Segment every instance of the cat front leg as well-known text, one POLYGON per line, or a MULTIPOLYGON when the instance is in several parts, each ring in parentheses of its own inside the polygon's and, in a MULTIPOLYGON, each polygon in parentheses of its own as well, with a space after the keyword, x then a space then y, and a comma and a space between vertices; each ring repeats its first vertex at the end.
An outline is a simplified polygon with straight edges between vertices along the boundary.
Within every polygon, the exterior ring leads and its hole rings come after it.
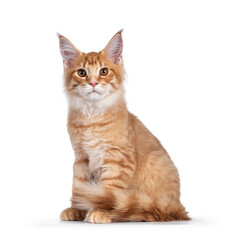
MULTIPOLYGON (((115 158, 105 158, 102 165, 101 169, 100 184, 102 187, 108 191, 116 191, 120 190, 127 189, 130 183, 135 170, 135 165, 133 160, 127 157, 130 155, 123 155, 123 151, 119 152, 120 151, 112 151, 111 154, 115 158)), ((111 223, 112 221, 111 217, 108 211, 99 210, 97 205, 95 209, 90 209, 86 215, 85 221, 89 223, 111 223)), ((108 153, 109 155, 109 150, 108 153)))
POLYGON ((81 157, 83 158, 78 157, 75 161, 73 167, 73 188, 75 184, 74 183, 76 182, 81 183, 88 182, 90 180, 90 176, 89 167, 88 168, 89 161, 87 157, 81 157))
MULTIPOLYGON (((76 154, 76 159, 73 166, 73 179, 72 196, 72 200, 75 196, 74 195, 76 191, 74 189, 77 184, 80 183, 88 182, 90 178, 90 174, 88 168, 88 159, 80 154, 76 154)), ((77 209, 73 207, 73 203, 72 201, 72 206, 62 211, 60 215, 60 219, 63 221, 83 221, 86 215, 86 211, 77 209)))

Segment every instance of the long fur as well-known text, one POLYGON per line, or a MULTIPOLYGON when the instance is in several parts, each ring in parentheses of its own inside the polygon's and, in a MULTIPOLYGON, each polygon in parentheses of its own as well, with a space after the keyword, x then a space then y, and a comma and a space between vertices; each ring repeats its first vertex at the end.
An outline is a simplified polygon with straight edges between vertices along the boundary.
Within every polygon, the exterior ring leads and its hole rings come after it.
POLYGON ((161 222, 170 221, 184 221, 190 219, 187 214, 184 207, 180 205, 175 206, 173 205, 166 208, 161 208, 161 204, 157 200, 153 200, 151 197, 146 195, 147 194, 127 190, 115 191, 104 190, 98 184, 92 183, 82 185, 74 186, 75 191, 72 198, 72 202, 75 207, 83 210, 96 209, 100 210, 107 211, 109 216, 113 219, 118 222, 125 221, 137 221, 135 222, 143 221, 147 221, 152 222, 157 221, 161 222))
MULTIPOLYGON (((177 169, 166 151, 159 141, 144 125, 139 119, 128 111, 124 95, 124 78, 125 74, 122 57, 123 41, 120 30, 100 53, 92 52, 86 54, 81 52, 70 43, 67 39, 60 35, 60 47, 64 65, 65 89, 69 101, 68 130, 75 156, 75 160, 73 168, 73 181, 72 206, 61 213, 61 220, 83 220, 94 223, 104 223, 115 221, 162 221, 189 220, 188 215, 180 201, 180 182, 177 169), (101 75, 102 67, 106 69, 107 75, 101 75), (79 73, 85 71, 84 76, 79 73)), ((151 80, 146 78, 146 82, 151 80)))

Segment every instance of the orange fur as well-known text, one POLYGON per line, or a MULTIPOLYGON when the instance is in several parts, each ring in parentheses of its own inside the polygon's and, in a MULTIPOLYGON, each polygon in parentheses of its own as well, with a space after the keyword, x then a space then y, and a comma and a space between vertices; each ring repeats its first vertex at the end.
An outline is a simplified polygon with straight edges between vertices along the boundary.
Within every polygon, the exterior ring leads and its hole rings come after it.
POLYGON ((122 59, 122 41, 121 32, 118 32, 111 40, 105 49, 98 53, 93 52, 86 54, 79 51, 65 38, 60 35, 60 45, 65 67, 65 87, 69 102, 68 130, 75 155, 72 201, 72 208, 63 211, 61 220, 79 220, 80 216, 74 218, 77 209, 84 216, 86 221, 97 223, 120 221, 162 221, 185 220, 190 219, 180 201, 180 186, 178 172, 168 154, 159 141, 141 122, 141 121, 127 110, 124 94, 123 84, 124 78, 124 69, 122 59), (101 94, 92 92, 86 93, 90 87, 91 81, 95 81, 101 94), (98 70, 105 66, 109 71, 107 76, 101 76, 98 70), (76 73, 80 69, 86 69, 87 76, 81 77, 76 73))

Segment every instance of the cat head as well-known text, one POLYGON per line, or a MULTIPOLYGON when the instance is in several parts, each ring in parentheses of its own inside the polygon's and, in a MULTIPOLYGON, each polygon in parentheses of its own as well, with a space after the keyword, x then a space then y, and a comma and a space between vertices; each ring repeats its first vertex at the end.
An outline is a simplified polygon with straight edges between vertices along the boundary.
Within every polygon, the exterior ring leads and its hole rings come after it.
POLYGON ((84 53, 78 50, 68 39, 61 35, 59 35, 60 51, 62 56, 65 76, 65 88, 69 97, 74 97, 81 101, 87 102, 93 104, 108 98, 108 101, 123 92, 124 70, 122 56, 123 44, 121 30, 115 34, 105 48, 98 53, 96 52, 84 53))

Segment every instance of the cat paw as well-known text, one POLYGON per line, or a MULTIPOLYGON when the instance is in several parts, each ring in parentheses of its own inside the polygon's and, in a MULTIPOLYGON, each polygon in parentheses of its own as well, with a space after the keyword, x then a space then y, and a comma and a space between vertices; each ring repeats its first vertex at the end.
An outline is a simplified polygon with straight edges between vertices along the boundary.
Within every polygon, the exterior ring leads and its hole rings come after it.
POLYGON ((105 212, 97 210, 89 210, 84 221, 90 223, 111 223, 111 219, 105 212))
POLYGON ((68 208, 64 210, 63 210, 60 216, 61 220, 64 221, 82 221, 84 218, 81 211, 77 209, 72 208, 68 208))

